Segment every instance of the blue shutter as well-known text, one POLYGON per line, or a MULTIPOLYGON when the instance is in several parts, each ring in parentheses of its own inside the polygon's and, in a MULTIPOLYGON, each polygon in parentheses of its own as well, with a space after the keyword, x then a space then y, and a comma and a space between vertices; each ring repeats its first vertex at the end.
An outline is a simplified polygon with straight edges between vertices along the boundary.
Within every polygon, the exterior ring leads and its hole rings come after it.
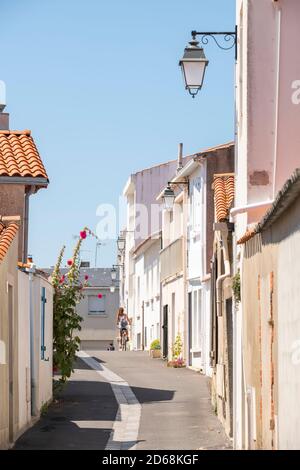
POLYGON ((46 349, 45 342, 45 305, 47 300, 46 299, 46 291, 45 287, 42 287, 41 290, 41 359, 44 360, 45 360, 45 353, 46 349))

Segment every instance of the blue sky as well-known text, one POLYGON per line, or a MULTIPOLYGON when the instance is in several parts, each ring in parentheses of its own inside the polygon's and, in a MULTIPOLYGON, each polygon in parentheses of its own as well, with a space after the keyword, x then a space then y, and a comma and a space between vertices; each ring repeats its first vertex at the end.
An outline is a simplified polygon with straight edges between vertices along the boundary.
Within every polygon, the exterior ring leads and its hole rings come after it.
MULTIPOLYGON (((104 203, 117 204, 123 187, 130 173, 176 157, 178 143, 183 141, 185 154, 196 152, 201 148, 226 142, 233 138, 233 98, 234 52, 222 52, 212 43, 204 48, 210 62, 203 89, 194 100, 185 92, 178 63, 192 30, 233 30, 235 23, 235 0, 229 0, 94 0, 0 0, 1 27, 0 38, 1 64, 0 79, 5 81, 7 89, 7 110, 10 114, 10 129, 31 129, 50 178, 50 186, 31 198, 29 248, 39 266, 54 265, 60 246, 67 243, 67 256, 71 251, 74 236, 85 224, 95 231, 99 218, 96 214, 97 205, 104 203)), ((110 266, 115 260, 115 243, 111 241, 99 249, 98 266, 110 266)), ((82 257, 93 262, 95 246, 94 239, 85 243, 82 257)))

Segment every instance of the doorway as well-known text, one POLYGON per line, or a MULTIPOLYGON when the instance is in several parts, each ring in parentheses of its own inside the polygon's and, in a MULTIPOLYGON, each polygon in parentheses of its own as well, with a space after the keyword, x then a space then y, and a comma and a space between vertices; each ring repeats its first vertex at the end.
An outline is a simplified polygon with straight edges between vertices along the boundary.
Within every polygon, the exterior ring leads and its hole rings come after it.
POLYGON ((192 309, 192 292, 189 292, 188 295, 188 323, 189 321, 188 328, 188 357, 189 365, 192 365, 192 339, 193 327, 192 316, 193 318, 192 309))
POLYGON ((163 332, 163 358, 167 358, 168 356, 168 305, 164 305, 163 310, 163 326, 162 324, 163 332))

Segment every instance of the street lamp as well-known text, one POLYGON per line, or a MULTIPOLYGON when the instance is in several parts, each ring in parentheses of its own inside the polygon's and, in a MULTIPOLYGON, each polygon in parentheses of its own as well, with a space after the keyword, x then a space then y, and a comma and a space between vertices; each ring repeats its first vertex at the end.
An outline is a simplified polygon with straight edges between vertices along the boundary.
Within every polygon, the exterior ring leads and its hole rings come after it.
POLYGON ((115 287, 113 284, 110 288, 110 292, 113 293, 115 292, 115 287))
POLYGON ((114 282, 116 280, 117 276, 117 271, 114 265, 111 270, 111 278, 114 282))
POLYGON ((118 250, 122 252, 123 250, 124 252, 125 246, 125 238, 118 237, 117 242, 118 250))
POLYGON ((210 38, 212 38, 218 47, 223 50, 229 50, 235 47, 235 59, 237 59, 237 26, 233 32, 201 32, 193 31, 191 32, 192 40, 185 49, 183 57, 179 62, 179 66, 181 67, 185 83, 185 87, 194 98, 198 92, 202 87, 206 68, 209 63, 205 56, 203 48, 198 46, 199 42, 196 40, 196 36, 200 36, 200 43, 204 45, 208 44, 210 38), (224 43, 220 43, 218 39, 217 38, 222 35, 224 43))
POLYGON ((122 268, 125 266, 122 264, 116 264, 118 265, 113 265, 111 271, 111 278, 114 282, 117 278, 117 268, 122 268))
POLYGON ((171 181, 170 183, 169 181, 167 186, 164 190, 161 197, 163 199, 165 208, 166 210, 171 211, 173 210, 175 200, 176 196, 174 191, 171 186, 172 185, 187 185, 188 190, 189 192, 189 182, 187 181, 171 181))
POLYGON ((206 67, 208 65, 208 61, 205 56, 203 48, 198 46, 199 42, 193 39, 185 49, 183 57, 180 61, 179 64, 181 67, 185 85, 185 87, 194 98, 198 91, 202 88, 206 67))
POLYGON ((175 195, 174 191, 169 184, 168 185, 165 189, 162 196, 166 210, 169 211, 173 210, 174 203, 175 199, 175 195))

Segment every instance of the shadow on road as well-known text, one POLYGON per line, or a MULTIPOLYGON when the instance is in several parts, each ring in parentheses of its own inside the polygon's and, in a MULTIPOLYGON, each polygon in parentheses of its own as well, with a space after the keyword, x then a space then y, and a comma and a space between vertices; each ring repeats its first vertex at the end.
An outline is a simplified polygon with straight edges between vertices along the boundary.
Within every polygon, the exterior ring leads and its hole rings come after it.
MULTIPOLYGON (((70 380, 54 401, 49 407, 47 411, 34 426, 25 432, 16 442, 14 449, 92 449, 104 449, 110 436, 117 414, 118 406, 109 383, 101 381, 79 380, 70 380)), ((148 403, 172 400, 174 395, 173 391, 131 387, 140 403, 148 403)), ((122 442, 122 448, 129 449, 135 444, 122 442)), ((76 363, 76 367, 84 365, 82 360, 80 364, 76 363)), ((90 368, 88 366, 82 370, 90 368)))

